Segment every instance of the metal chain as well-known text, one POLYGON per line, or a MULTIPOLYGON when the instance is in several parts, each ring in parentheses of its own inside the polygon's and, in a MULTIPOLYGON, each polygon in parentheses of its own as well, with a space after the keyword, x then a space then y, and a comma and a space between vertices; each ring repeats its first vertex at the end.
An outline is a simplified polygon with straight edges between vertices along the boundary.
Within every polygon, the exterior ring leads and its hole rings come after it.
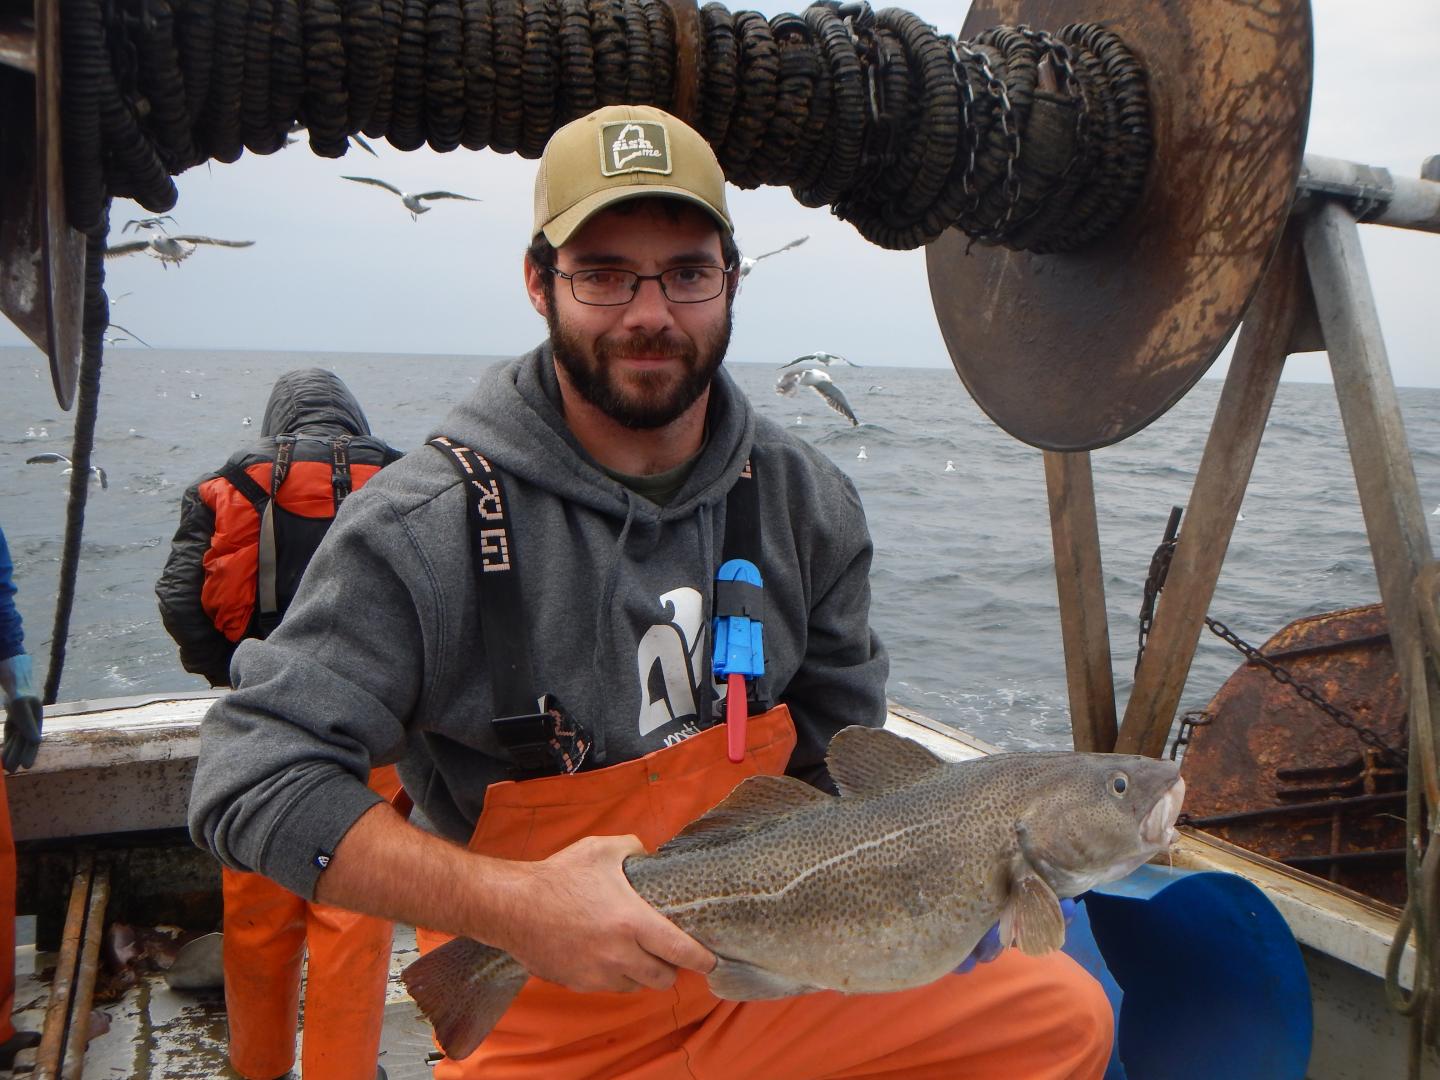
POLYGON ((977 164, 976 145, 977 131, 974 120, 975 100, 968 73, 955 41, 951 40, 948 46, 955 79, 959 88, 962 114, 962 128, 965 138, 966 165, 962 177, 962 191, 967 197, 967 203, 961 217, 967 217, 976 211, 980 203, 980 195, 974 184, 977 164))
POLYGON ((1408 759, 1407 753, 1392 747, 1375 731, 1360 724, 1346 711, 1330 703, 1312 687, 1297 680, 1290 671, 1266 657, 1258 649, 1246 642, 1218 620, 1205 616, 1205 623, 1214 634, 1233 646, 1251 661, 1262 666, 1281 684, 1291 687, 1298 696, 1317 707, 1340 726, 1353 732, 1361 741, 1390 758, 1393 763, 1403 765, 1408 759))
POLYGON ((1020 182, 1016 169, 1021 152, 1021 139, 1019 129, 1014 119, 1013 107, 1004 83, 995 73, 983 51, 973 49, 965 42, 957 42, 958 47, 966 57, 975 61, 986 83, 986 92, 997 102, 1000 131, 1006 143, 1006 169, 1003 189, 1007 204, 1003 215, 998 223, 982 233, 974 234, 973 240, 997 240, 1003 238, 1009 228, 1020 197, 1020 182))
MULTIPOLYGON (((1390 746, 1377 732, 1360 724, 1351 714, 1329 702, 1314 688, 1297 680, 1289 670, 1266 657, 1261 651, 1241 638, 1222 623, 1206 615, 1204 624, 1216 635, 1242 653, 1248 660, 1265 668, 1277 682, 1290 687, 1299 697, 1317 707, 1339 726, 1353 732, 1362 742, 1382 753, 1394 763, 1403 765, 1408 759, 1407 752, 1390 746)), ((1164 586, 1178 538, 1168 535, 1153 554, 1145 585, 1140 616, 1139 649, 1136 664, 1137 672, 1153 620, 1155 602, 1164 586)), ((1178 526, 1178 514, 1172 512, 1171 525, 1178 526)))
POLYGON ((1056 65, 1060 68, 1066 93, 1076 105, 1075 128, 1074 132, 1075 146, 1060 177, 1056 182, 1056 186, 1063 185, 1072 173, 1081 155, 1081 151, 1088 128, 1089 108, 1082 84, 1074 67, 1072 50, 1064 43, 1056 39, 1046 31, 1033 29, 1025 24, 1015 28, 1024 36, 1049 53, 1056 65))

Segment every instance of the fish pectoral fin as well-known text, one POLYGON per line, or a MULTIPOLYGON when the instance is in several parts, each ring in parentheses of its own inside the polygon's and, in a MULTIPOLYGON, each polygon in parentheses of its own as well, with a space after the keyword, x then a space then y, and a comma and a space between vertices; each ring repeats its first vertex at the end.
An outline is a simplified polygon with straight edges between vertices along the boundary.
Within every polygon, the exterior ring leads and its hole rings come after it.
POLYGON ((529 977, 524 967, 507 953, 466 938, 457 938, 431 951, 406 967, 401 976, 408 991, 434 1028, 438 1042, 450 1058, 460 1060, 474 1052, 497 1023, 529 977))
POLYGON ((940 758, 919 743, 884 729, 854 725, 841 730, 831 740, 827 749, 827 768, 842 796, 865 795, 889 790, 912 783, 921 776, 945 764, 940 758))
POLYGON ((1065 924, 1058 897, 1046 882, 1032 871, 1024 871, 1013 878, 1010 898, 1002 912, 1000 923, 1000 937, 1003 944, 1018 946, 1025 955, 1039 956, 1061 948, 1065 938, 1065 924))
POLYGON ((721 999, 736 1001, 772 1000, 814 992, 817 988, 742 961, 728 960, 722 957, 707 977, 711 992, 721 999))

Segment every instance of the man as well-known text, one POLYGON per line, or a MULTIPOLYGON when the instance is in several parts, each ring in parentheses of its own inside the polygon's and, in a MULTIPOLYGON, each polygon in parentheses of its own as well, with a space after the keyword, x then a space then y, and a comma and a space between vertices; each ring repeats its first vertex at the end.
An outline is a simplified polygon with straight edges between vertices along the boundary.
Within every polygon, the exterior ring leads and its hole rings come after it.
MULTIPOLYGON (((310 559, 346 499, 401 454, 372 433, 360 404, 342 380, 329 370, 310 368, 284 372, 273 385, 262 420, 260 438, 190 486, 182 497, 180 522, 156 590, 164 625, 178 645, 182 665, 217 686, 230 686, 230 660, 241 639, 266 637, 286 612, 310 559)), ((385 1073, 377 1064, 393 929, 388 921, 305 900, 263 876, 226 867, 222 875, 224 914, 223 963, 231 1065, 245 1080, 270 1080, 288 1073, 294 1061, 302 959, 309 954, 302 1057, 305 1074, 341 1080, 370 1080, 385 1073)), ((373 770, 368 783, 383 798, 400 788, 393 765, 373 770)))
MULTIPOLYGON (((23 622, 14 601, 13 566, 4 534, 0 529, 0 701, 5 709, 3 746, 0 750, 0 761, 6 774, 28 768, 34 763, 41 740, 43 710, 33 683, 32 661, 24 646, 23 622)), ((39 1044, 40 1035, 33 1031, 17 1031, 12 1019, 15 992, 14 967, 16 856, 4 779, 0 776, 0 1068, 11 1069, 19 1052, 39 1044)))
POLYGON ((823 748, 841 726, 883 723, 887 658, 868 625, 871 544, 854 486, 820 454, 756 415, 720 365, 728 342, 738 263, 720 166, 696 132, 655 108, 604 107, 555 133, 540 162, 525 290, 551 332, 539 350, 486 372, 474 395, 444 420, 441 445, 412 453, 357 496, 322 548, 286 623, 269 642, 237 652, 238 690, 208 714, 191 813, 192 833, 229 864, 261 871, 308 895, 505 948, 535 975, 475 1055, 436 1067, 436 1077, 537 1077, 1099 1076, 1108 1054, 1109 1012, 1102 993, 1067 960, 1005 956, 974 973, 903 994, 844 999, 830 994, 739 1004, 710 997, 703 979, 715 957, 638 898, 620 868, 625 856, 662 843, 752 772, 787 772, 824 785, 823 748), (750 681, 741 762, 731 761, 707 643, 717 566, 748 543, 763 577, 764 674, 750 681), (408 824, 358 782, 373 760, 396 760, 417 812, 408 824))

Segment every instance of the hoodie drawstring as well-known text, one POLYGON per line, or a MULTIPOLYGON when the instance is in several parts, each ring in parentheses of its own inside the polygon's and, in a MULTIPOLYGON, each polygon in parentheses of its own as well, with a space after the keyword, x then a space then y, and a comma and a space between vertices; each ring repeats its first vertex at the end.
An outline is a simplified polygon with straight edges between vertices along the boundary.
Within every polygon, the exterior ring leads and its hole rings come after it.
MULTIPOLYGON (((599 603, 595 612, 594 645, 592 652, 592 680, 596 686, 606 686, 610 681, 608 667, 614 666, 606 663, 606 643, 611 637, 607 624, 618 583, 619 570, 632 529, 637 517, 637 498, 626 488, 626 516, 605 572, 599 603)), ((605 733, 607 701, 601 701, 600 715, 594 718, 592 729, 594 744, 593 760, 600 765, 606 761, 605 733)))

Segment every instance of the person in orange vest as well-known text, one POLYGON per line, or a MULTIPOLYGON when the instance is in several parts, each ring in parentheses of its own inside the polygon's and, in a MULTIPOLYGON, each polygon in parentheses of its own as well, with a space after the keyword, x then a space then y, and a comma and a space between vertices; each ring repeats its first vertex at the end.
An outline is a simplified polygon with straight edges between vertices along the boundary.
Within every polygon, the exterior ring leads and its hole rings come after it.
MULTIPOLYGON (((14 601, 13 565, 4 533, 0 529, 0 700, 5 707, 4 744, 0 748, 0 760, 7 775, 28 768, 34 763, 42 737, 43 709, 33 684, 32 659, 24 649, 23 621, 14 601)), ((0 1068, 11 1068, 19 1052, 39 1044, 40 1033, 16 1029, 12 1017, 15 992, 14 964, 16 881, 16 855, 4 779, 0 776, 0 1068)))
POLYGON ((523 268, 527 298, 549 327, 548 341, 524 356, 488 367, 429 443, 367 485, 332 532, 277 633, 236 653, 236 690, 208 711, 190 807, 191 834, 230 866, 270 875, 298 892, 419 926, 422 949, 456 933, 507 950, 533 975, 476 1052, 435 1066, 436 1080, 625 1077, 659 1080, 978 1077, 1077 1080, 1100 1077, 1108 1061, 1113 1017, 1101 987, 1064 953, 1029 958, 1015 950, 914 991, 851 997, 826 993, 746 1003, 716 999, 704 979, 716 957, 639 898, 622 871, 625 857, 665 842, 753 773, 786 773, 832 791, 824 749, 840 727, 885 722, 888 657, 869 624, 871 540, 856 488, 825 455, 758 414, 724 369, 740 263, 721 168, 705 139, 677 118, 650 106, 606 106, 559 129, 546 144, 536 181, 533 238, 523 268), (716 575, 735 557, 755 564, 763 587, 763 670, 717 680, 711 654, 711 621, 748 593, 716 575), (374 762, 396 762, 416 805, 408 821, 360 782, 374 762))
MULTIPOLYGON (((164 624, 179 646, 181 663, 216 686, 230 685, 230 660, 243 640, 266 638, 281 621, 314 554, 344 502, 400 453, 372 434, 358 401, 337 375, 319 368, 290 371, 277 378, 265 411, 259 440, 192 485, 182 499, 181 521, 156 590, 164 624)), ((264 876, 223 868, 223 961, 231 1064, 246 1080, 272 1080, 288 1073, 294 1064, 302 959, 308 952, 302 1061, 306 1078, 362 1080, 385 1076, 377 1062, 391 947, 391 922, 330 905, 310 902, 264 876)), ((387 800, 401 787, 393 765, 370 771, 369 788, 387 800)))

